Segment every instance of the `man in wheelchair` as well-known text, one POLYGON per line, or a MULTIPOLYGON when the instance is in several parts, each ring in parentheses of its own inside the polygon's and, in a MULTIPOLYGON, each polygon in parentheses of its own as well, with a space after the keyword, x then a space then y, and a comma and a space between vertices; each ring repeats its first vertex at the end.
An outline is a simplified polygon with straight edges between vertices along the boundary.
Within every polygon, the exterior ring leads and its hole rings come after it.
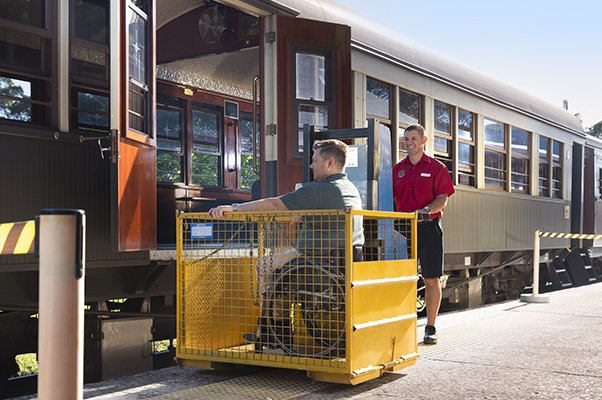
MULTIPOLYGON (((317 214, 304 216, 301 230, 294 251, 261 261, 265 268, 258 268, 262 296, 261 315, 257 331, 243 335, 247 341, 255 343, 258 350, 264 345, 278 345, 290 352, 295 351, 291 343, 293 337, 289 332, 294 327, 290 324, 300 320, 299 315, 307 322, 307 315, 324 320, 323 310, 330 307, 329 315, 344 306, 344 276, 345 222, 343 217, 317 214), (342 305, 337 303, 343 295, 342 305)), ((219 206, 209 210, 208 215, 215 218, 224 218, 224 212, 308 210, 340 210, 350 206, 359 211, 362 207, 359 191, 344 173, 348 148, 346 144, 336 139, 315 141, 312 147, 314 151, 311 166, 315 180, 294 191, 281 196, 261 199, 245 203, 219 206)), ((364 243, 362 216, 354 216, 353 227, 353 257, 355 262, 363 259, 362 247, 364 243)), ((315 337, 317 327, 305 326, 306 330, 315 337)), ((328 336, 322 330, 319 335, 328 336)))

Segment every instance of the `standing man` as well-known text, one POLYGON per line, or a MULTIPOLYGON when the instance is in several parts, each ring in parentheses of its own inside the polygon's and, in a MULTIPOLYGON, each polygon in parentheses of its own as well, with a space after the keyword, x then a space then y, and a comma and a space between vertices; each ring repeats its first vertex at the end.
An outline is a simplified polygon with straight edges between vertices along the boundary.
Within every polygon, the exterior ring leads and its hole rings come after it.
POLYGON ((455 192, 450 176, 445 165, 436 159, 425 154, 424 149, 427 138, 424 127, 418 124, 412 124, 405 128, 403 142, 408 156, 393 167, 393 189, 397 212, 417 212, 430 215, 428 219, 418 221, 418 255, 425 284, 425 296, 427 316, 424 339, 424 344, 437 344, 437 339, 435 324, 440 305, 442 295, 441 291, 440 278, 443 274, 443 232, 440 220, 449 197, 455 192))

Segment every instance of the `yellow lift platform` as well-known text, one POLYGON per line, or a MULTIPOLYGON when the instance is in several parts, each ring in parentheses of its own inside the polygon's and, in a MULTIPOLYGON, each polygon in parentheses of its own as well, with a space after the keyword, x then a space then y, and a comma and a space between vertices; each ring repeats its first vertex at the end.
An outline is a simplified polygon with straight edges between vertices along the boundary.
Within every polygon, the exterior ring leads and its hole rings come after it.
POLYGON ((417 341, 416 286, 418 278, 416 256, 416 214, 345 209, 337 211, 310 211, 227 213, 224 220, 211 219, 205 214, 183 213, 177 219, 177 336, 176 357, 179 365, 203 369, 213 369, 230 364, 243 364, 303 370, 313 379, 326 382, 357 384, 414 364, 418 358, 417 341), (325 227, 332 239, 330 248, 306 248, 297 252, 297 239, 326 234, 325 227), (353 262, 352 225, 363 222, 364 231, 363 261, 353 262), (310 225, 321 228, 320 232, 301 232, 301 226, 308 221, 319 222, 310 225))

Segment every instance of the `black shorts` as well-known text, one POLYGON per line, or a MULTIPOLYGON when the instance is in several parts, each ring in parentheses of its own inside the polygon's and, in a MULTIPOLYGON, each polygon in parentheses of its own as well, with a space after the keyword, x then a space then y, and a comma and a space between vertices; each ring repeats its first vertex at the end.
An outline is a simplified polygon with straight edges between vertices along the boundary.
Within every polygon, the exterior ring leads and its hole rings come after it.
POLYGON ((424 278, 438 278, 442 276, 444 267, 443 261, 444 249, 443 231, 441 226, 441 222, 438 217, 428 222, 424 223, 418 225, 418 258, 420 261, 421 273, 424 278))

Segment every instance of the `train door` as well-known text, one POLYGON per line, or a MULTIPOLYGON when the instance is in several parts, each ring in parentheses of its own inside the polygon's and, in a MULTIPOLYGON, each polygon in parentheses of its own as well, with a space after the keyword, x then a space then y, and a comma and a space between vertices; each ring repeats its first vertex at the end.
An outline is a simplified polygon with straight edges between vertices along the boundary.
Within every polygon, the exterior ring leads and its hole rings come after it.
POLYGON ((156 175, 155 100, 156 96, 155 81, 155 23, 154 18, 155 0, 119 0, 119 18, 111 18, 112 32, 119 32, 118 37, 112 39, 112 49, 119 49, 117 57, 112 57, 112 70, 119 71, 112 76, 112 128, 111 134, 112 156, 112 231, 113 247, 120 251, 145 250, 156 248, 156 175))
MULTIPOLYGON (((275 45, 277 70, 275 87, 278 91, 273 100, 277 106, 277 116, 274 127, 267 127, 265 136, 269 138, 272 133, 277 133, 277 146, 273 147, 274 153, 266 156, 266 183, 263 187, 265 195, 279 195, 294 190, 295 184, 303 181, 303 124, 310 124, 319 129, 338 129, 351 128, 352 120, 352 101, 350 27, 312 20, 276 15, 276 30, 270 32, 269 21, 265 24, 267 41, 264 45, 264 55, 275 45)), ((264 69, 263 75, 264 89, 270 85, 270 81, 274 76, 271 71, 264 69)), ((269 61, 263 64, 270 69, 269 61)))
MULTIPOLYGON (((584 148, 584 173, 583 178, 584 182, 583 191, 583 233, 589 233, 602 234, 602 154, 601 150, 586 146, 584 148)), ((602 241, 598 240, 584 240, 583 245, 586 248, 602 246, 602 241)))

